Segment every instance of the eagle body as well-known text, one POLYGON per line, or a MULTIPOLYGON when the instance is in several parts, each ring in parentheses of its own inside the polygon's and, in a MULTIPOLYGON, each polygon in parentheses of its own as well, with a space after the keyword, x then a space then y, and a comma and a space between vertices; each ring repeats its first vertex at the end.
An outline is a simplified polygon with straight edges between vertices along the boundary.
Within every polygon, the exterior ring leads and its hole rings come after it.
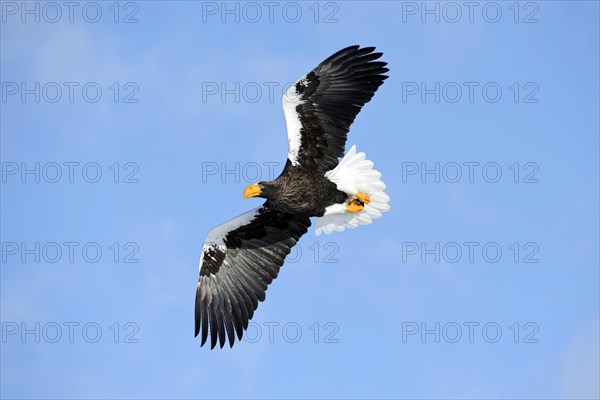
POLYGON ((336 184, 327 178, 324 173, 317 171, 305 171, 288 163, 280 176, 273 181, 262 183, 264 187, 262 194, 268 201, 269 206, 273 209, 282 212, 303 214, 312 217, 320 217, 324 215, 327 207, 336 204, 345 202, 349 196, 345 192, 338 190, 336 184))
POLYGON ((369 160, 353 146, 345 153, 348 133, 351 125, 363 106, 370 100, 386 78, 386 63, 378 60, 383 54, 374 52, 375 47, 350 46, 335 53, 323 61, 288 89, 282 99, 288 138, 288 158, 283 173, 273 181, 255 183, 244 190, 244 198, 259 197, 266 199, 264 204, 210 230, 205 238, 200 258, 199 278, 196 289, 195 314, 195 336, 201 335, 201 345, 205 344, 210 336, 211 349, 228 341, 232 347, 237 336, 240 341, 260 302, 264 301, 268 286, 278 275, 287 255, 309 228, 313 217, 316 235, 338 232, 368 224, 389 210, 389 197, 384 191, 385 185, 369 160))

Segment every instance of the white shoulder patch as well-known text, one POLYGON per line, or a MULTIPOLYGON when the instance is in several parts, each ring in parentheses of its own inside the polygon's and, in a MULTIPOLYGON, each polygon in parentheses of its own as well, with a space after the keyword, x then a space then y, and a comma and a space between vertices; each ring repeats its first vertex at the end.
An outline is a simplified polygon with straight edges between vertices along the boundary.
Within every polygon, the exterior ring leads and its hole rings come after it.
POLYGON ((232 219, 223 224, 216 227, 209 231, 205 239, 203 246, 199 264, 201 268, 205 252, 211 248, 217 248, 222 251, 226 251, 226 248, 224 240, 227 234, 232 231, 253 221, 255 217, 259 214, 262 207, 258 207, 258 208, 251 210, 232 219))
POLYGON ((303 76, 286 91, 282 98, 282 104, 286 123, 288 138, 288 158, 294 166, 298 165, 298 155, 301 143, 301 129, 302 127, 299 116, 296 110, 297 106, 302 104, 301 98, 300 94, 296 92, 296 84, 306 82, 306 76, 303 76))

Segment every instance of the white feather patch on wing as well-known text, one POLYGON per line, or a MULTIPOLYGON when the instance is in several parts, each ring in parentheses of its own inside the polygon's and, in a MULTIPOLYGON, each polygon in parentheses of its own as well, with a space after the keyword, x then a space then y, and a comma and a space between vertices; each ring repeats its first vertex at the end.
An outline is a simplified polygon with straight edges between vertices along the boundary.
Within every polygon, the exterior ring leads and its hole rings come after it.
POLYGON ((288 158, 294 166, 298 165, 298 154, 301 143, 301 129, 302 127, 300 119, 296 109, 298 105, 302 104, 301 95, 296 90, 296 85, 306 81, 306 76, 304 76, 286 90, 282 98, 282 105, 284 112, 288 137, 288 158))
POLYGON ((347 193, 350 197, 345 203, 332 205, 326 208, 325 214, 321 217, 316 218, 315 225, 316 235, 333 233, 334 231, 341 232, 347 228, 351 229, 361 225, 370 224, 373 219, 377 218, 390 209, 388 202, 390 198, 384 191, 386 186, 381 180, 381 173, 373 168, 374 163, 366 159, 365 153, 356 153, 356 146, 353 145, 335 169, 328 171, 325 175, 330 181, 334 182, 339 190, 347 193), (370 196, 370 203, 365 205, 362 211, 355 213, 347 212, 346 206, 357 192, 361 192, 370 196))
POLYGON ((214 228, 207 234, 204 242, 200 259, 199 267, 201 269, 205 252, 212 248, 217 248, 226 252, 226 248, 224 240, 228 233, 240 227, 251 223, 261 210, 261 206, 240 215, 230 220, 225 223, 214 228))

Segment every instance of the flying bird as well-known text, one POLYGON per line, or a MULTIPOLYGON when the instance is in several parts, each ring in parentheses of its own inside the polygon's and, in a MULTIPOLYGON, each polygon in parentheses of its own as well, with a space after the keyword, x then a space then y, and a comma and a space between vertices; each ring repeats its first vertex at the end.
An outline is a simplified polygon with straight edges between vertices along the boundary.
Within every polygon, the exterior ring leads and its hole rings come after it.
POLYGON ((202 249, 195 303, 195 336, 201 335, 201 345, 205 344, 210 333, 211 350, 219 342, 221 349, 227 341, 232 348, 236 336, 240 341, 259 303, 264 301, 267 287, 278 275, 279 271, 291 249, 311 225, 311 217, 315 217, 316 235, 327 234, 369 223, 389 209, 389 197, 384 193, 385 185, 380 179, 381 175, 365 157, 365 153, 357 153, 355 145, 344 155, 346 141, 350 126, 361 109, 371 98, 386 78, 386 62, 376 61, 383 55, 372 47, 361 47, 355 45, 342 49, 326 59, 287 90, 282 99, 288 138, 288 158, 283 172, 273 181, 261 182, 246 187, 243 193, 244 198, 259 197, 266 199, 262 206, 245 213, 211 230, 207 235, 202 249))

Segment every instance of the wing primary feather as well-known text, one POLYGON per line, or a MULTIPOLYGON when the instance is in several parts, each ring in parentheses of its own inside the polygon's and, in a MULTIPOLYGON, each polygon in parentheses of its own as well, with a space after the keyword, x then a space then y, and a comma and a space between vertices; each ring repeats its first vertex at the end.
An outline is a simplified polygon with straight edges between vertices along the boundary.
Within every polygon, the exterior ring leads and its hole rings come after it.
POLYGON ((306 216, 282 213, 272 210, 266 205, 242 215, 214 229, 207 235, 200 262, 200 276, 196 290, 195 317, 195 336, 201 335, 201 345, 206 344, 210 335, 210 348, 214 349, 217 345, 221 348, 227 343, 233 348, 236 336, 240 341, 260 302, 264 300, 268 286, 278 275, 279 271, 291 249, 310 226, 310 219, 306 216))
POLYGON ((384 53, 376 52, 374 47, 360 47, 356 45, 344 48, 330 56, 296 82, 290 89, 294 89, 296 95, 293 101, 284 96, 283 101, 289 144, 287 169, 291 165, 307 171, 325 172, 337 167, 338 159, 343 156, 349 128, 364 105, 370 101, 387 76, 383 74, 389 71, 385 62, 378 61, 384 53))

